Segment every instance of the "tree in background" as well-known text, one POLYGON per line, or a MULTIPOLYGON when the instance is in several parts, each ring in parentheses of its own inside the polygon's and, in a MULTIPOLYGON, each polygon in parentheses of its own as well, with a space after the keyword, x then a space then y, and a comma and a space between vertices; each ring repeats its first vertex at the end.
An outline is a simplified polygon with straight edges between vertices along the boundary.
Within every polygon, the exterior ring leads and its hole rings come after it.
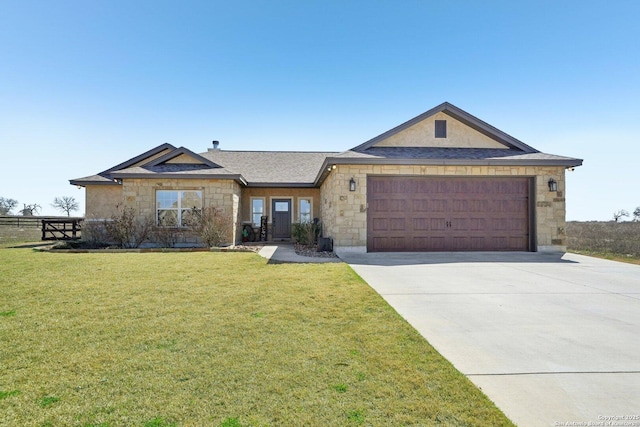
POLYGON ((24 216, 33 216, 39 212, 41 208, 41 206, 35 203, 33 204, 23 204, 23 208, 20 210, 20 214, 24 216))
POLYGON ((629 217, 629 213, 626 210, 622 209, 613 213, 613 218, 616 223, 620 221, 622 217, 629 217))
POLYGON ((69 216, 72 211, 76 211, 80 208, 78 204, 74 197, 70 196, 64 196, 60 197, 55 197, 54 201, 51 206, 65 213, 69 216))
POLYGON ((18 202, 17 200, 9 198, 0 197, 0 215, 8 215, 10 214, 12 209, 17 206, 18 202))
POLYGON ((634 220, 633 218, 633 220, 637 222, 640 221, 640 205, 638 208, 637 206, 633 213, 634 220))

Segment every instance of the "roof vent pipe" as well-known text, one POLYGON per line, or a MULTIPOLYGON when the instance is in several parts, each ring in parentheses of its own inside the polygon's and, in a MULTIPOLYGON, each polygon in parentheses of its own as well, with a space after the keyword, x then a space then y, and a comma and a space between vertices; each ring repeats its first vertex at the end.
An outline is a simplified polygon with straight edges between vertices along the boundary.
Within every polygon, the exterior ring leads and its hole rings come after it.
POLYGON ((217 150, 219 146, 219 141, 215 140, 212 141, 213 147, 214 148, 212 149, 217 150))

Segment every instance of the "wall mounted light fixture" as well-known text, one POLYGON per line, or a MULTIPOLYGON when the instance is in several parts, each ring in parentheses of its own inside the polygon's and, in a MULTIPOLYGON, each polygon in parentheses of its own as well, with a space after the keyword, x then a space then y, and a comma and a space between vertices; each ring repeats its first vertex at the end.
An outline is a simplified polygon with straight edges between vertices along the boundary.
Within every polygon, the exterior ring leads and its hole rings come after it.
POLYGON ((352 177, 349 182, 349 191, 353 192, 354 191, 356 190, 356 182, 354 178, 352 177))
POLYGON ((550 178, 548 182, 548 187, 550 192, 557 192, 558 188, 557 182, 552 178, 550 178))

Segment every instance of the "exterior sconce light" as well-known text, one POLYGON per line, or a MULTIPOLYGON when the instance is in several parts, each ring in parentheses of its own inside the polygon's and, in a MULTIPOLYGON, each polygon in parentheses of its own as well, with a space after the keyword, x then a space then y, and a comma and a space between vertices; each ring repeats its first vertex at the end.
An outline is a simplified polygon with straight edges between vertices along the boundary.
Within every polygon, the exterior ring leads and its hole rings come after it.
POLYGON ((356 182, 354 178, 352 177, 349 182, 349 191, 353 192, 354 191, 356 190, 356 182))
POLYGON ((548 187, 550 192, 557 192, 558 186, 556 181, 552 178, 550 178, 548 182, 548 187))

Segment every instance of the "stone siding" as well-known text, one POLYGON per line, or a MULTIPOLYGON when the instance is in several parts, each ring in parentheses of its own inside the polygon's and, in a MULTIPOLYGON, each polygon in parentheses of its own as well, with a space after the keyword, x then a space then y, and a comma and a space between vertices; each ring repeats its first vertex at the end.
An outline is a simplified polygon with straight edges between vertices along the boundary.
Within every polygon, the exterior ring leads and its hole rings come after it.
POLYGON ((89 220, 105 220, 111 218, 117 211, 117 206, 123 202, 122 185, 86 185, 85 196, 85 217, 89 220))
POLYGON ((122 193, 125 206, 133 208, 137 214, 140 221, 150 217, 155 219, 156 190, 201 190, 203 194, 203 207, 211 206, 221 210, 226 214, 231 216, 233 224, 233 235, 229 237, 231 243, 238 242, 240 236, 239 217, 240 213, 241 193, 240 185, 232 180, 216 180, 194 179, 185 180, 177 179, 124 179, 122 187, 122 193))
POLYGON ((565 167, 483 166, 426 166, 376 165, 336 165, 321 186, 321 215, 324 225, 323 232, 324 236, 333 238, 335 247, 354 248, 361 250, 367 246, 367 175, 396 175, 465 177, 518 176, 535 177, 535 228, 537 250, 559 252, 566 251, 565 218, 565 167), (558 192, 549 192, 548 182, 551 177, 558 183, 558 192), (356 192, 349 192, 349 180, 353 177, 356 182, 356 192))

